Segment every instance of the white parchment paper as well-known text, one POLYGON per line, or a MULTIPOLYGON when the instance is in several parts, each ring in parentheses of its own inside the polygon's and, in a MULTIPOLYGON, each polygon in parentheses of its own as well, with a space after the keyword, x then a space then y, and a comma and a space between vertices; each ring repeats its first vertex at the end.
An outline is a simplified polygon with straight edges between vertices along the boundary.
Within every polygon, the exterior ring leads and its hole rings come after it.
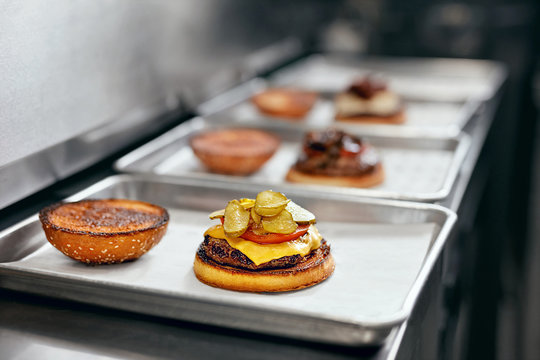
POLYGON ((317 226, 324 237, 331 245, 336 267, 334 274, 321 284, 303 290, 277 294, 263 294, 243 293, 213 288, 199 282, 193 274, 192 265, 196 249, 202 240, 205 229, 212 224, 206 212, 198 212, 182 209, 169 209, 171 218, 167 234, 157 246, 137 261, 113 265, 89 266, 69 259, 47 243, 38 251, 22 260, 12 263, 10 267, 27 269, 93 282, 97 292, 100 282, 120 287, 137 287, 151 291, 165 291, 175 296, 182 297, 186 296, 230 303, 240 307, 248 305, 282 311, 306 314, 352 322, 368 321, 375 322, 390 319, 401 307, 422 265, 435 230, 435 225, 430 223, 418 224, 382 224, 319 222, 317 226))
MULTIPOLYGON (((430 195, 439 191, 443 188, 451 167, 454 153, 450 150, 430 149, 414 149, 402 147, 376 147, 381 156, 386 175, 383 184, 369 188, 399 193, 430 195)), ((285 177, 290 167, 296 162, 300 149, 300 145, 292 142, 283 142, 279 149, 269 161, 257 172, 249 176, 238 178, 244 181, 249 181, 274 184, 286 183, 285 177)), ((211 178, 219 177, 208 171, 195 156, 189 146, 185 146, 177 152, 160 163, 153 169, 156 173, 166 175, 194 175, 211 178)))

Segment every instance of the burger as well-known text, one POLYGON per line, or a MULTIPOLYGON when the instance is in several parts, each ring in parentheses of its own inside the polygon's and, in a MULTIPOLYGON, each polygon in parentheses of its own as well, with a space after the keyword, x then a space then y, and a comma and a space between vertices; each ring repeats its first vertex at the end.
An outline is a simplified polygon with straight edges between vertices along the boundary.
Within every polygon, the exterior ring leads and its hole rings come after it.
POLYGON ((401 97, 396 93, 387 88, 387 84, 379 79, 375 79, 368 76, 357 80, 345 91, 338 94, 335 99, 336 115, 336 120, 344 122, 357 123, 401 124, 406 120, 404 103, 401 97))
POLYGON ((201 282, 211 286, 232 290, 250 292, 281 292, 302 289, 319 283, 328 278, 333 272, 335 267, 329 244, 325 241, 315 226, 316 219, 312 213, 293 202, 281 193, 268 190, 258 194, 255 199, 237 199, 229 201, 225 209, 216 211, 210 214, 210 219, 219 220, 218 224, 210 227, 204 234, 204 240, 200 245, 195 256, 194 273, 201 282))
POLYGON ((311 131, 306 134, 302 146, 302 150, 295 164, 290 167, 285 179, 290 182, 345 187, 353 187, 364 188, 371 187, 381 184, 385 177, 383 166, 379 153, 371 144, 361 138, 334 128, 330 128, 323 130, 311 131))

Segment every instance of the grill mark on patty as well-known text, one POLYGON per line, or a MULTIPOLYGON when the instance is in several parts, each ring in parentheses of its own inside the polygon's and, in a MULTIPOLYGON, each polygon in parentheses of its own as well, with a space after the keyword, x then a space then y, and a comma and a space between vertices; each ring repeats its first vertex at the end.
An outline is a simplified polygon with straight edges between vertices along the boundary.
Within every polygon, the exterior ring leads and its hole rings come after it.
POLYGON ((317 249, 304 256, 297 255, 286 256, 257 265, 243 253, 238 250, 231 247, 226 240, 216 238, 206 235, 197 252, 200 257, 205 260, 209 259, 221 265, 234 267, 242 269, 257 270, 263 270, 285 268, 293 267, 309 259, 319 249, 324 252, 329 252, 330 248, 324 239, 321 242, 321 246, 317 249))

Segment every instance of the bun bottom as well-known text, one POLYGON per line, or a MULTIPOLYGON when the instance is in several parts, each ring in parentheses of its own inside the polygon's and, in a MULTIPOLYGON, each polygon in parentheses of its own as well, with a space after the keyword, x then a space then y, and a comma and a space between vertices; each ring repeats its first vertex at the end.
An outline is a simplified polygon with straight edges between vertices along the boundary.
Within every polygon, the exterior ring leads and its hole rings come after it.
POLYGON ((304 119, 307 114, 309 110, 305 110, 299 111, 298 112, 285 109, 285 110, 276 111, 265 109, 263 109, 259 108, 259 111, 263 114, 267 116, 279 118, 281 118, 286 121, 297 122, 304 120, 304 119))
POLYGON ((375 186, 381 184, 384 180, 385 174, 382 166, 379 162, 376 166, 373 172, 358 176, 334 176, 315 174, 310 174, 301 172, 293 168, 290 169, 286 176, 286 180, 290 182, 299 183, 322 185, 344 187, 354 187, 365 188, 375 186))
POLYGON ((193 269, 196 276, 200 281, 210 286, 232 290, 248 292, 280 292, 297 290, 318 284, 327 278, 333 273, 335 265, 333 257, 329 251, 318 251, 318 252, 302 263, 290 268, 255 271, 247 270, 221 265, 210 259, 204 259, 197 254, 195 258, 193 269))
POLYGON ((357 123, 387 124, 401 124, 405 122, 406 118, 404 109, 403 109, 392 115, 385 116, 367 115, 344 116, 336 113, 335 119, 340 122, 357 123))

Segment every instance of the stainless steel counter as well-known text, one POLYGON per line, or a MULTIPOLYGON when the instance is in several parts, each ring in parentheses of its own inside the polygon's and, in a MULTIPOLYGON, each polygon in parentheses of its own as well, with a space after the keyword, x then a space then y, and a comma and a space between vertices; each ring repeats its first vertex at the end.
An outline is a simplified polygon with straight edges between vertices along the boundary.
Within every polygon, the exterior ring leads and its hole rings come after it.
MULTIPOLYGON (((450 238, 442 255, 435 266, 408 321, 390 334, 382 347, 346 347, 326 345, 268 336, 125 312, 4 290, 0 290, 0 357, 7 359, 65 359, 117 359, 238 358, 345 359, 349 358, 372 359, 397 359, 436 358, 439 350, 441 325, 445 317, 445 296, 451 287, 446 286, 446 280, 453 277, 455 270, 451 261, 454 238, 450 238)), ((474 181, 473 175, 478 169, 478 160, 498 102, 498 97, 493 97, 485 103, 464 130, 471 136, 472 144, 450 196, 440 204, 458 212, 458 218, 469 207, 475 206, 473 197, 465 197, 474 181)), ((1 211, 1 229, 37 211, 45 203, 61 199, 111 173, 111 162, 104 162, 90 170, 57 184, 46 193, 39 193, 31 198, 1 211)))

